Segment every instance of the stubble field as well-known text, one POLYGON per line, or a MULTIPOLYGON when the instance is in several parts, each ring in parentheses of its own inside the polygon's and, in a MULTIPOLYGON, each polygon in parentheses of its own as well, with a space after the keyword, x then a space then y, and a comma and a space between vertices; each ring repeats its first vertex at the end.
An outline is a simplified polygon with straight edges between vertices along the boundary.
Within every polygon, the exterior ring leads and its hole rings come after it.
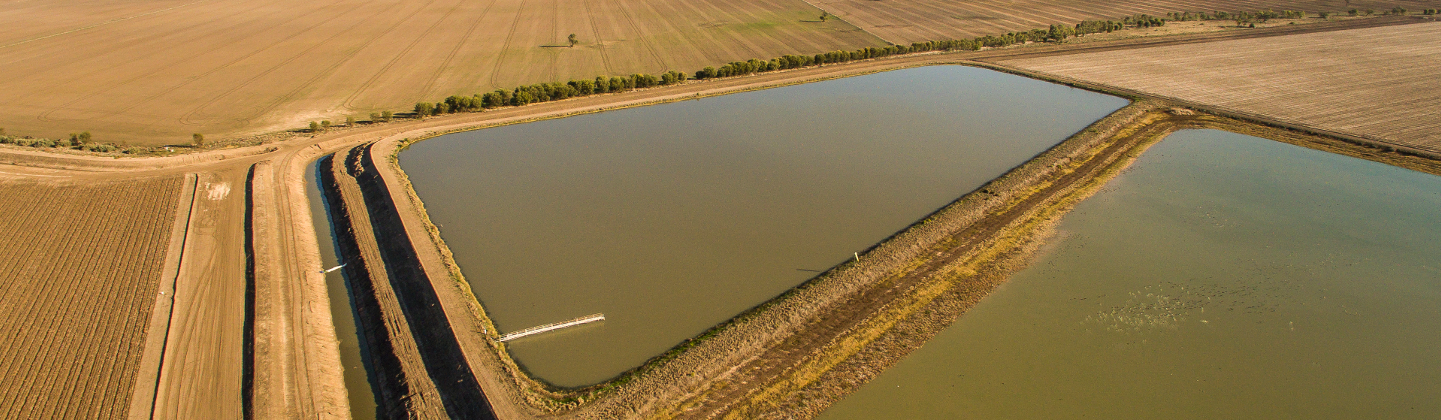
POLYGON ((1130 0, 1088 0, 1070 1, 1042 0, 989 0, 971 1, 917 0, 810 0, 813 4, 889 42, 904 44, 929 40, 966 38, 1041 28, 1054 24, 1072 24, 1089 19, 1117 19, 1141 13, 1164 17, 1167 13, 1188 11, 1195 12, 1280 10, 1284 9, 1306 11, 1314 18, 1318 11, 1343 12, 1353 8, 1372 8, 1378 13, 1400 6, 1416 11, 1437 6, 1435 2, 1403 0, 1391 1, 1356 0, 1168 0, 1152 1, 1130 0))
POLYGON ((119 182, 55 185, 47 183, 0 181, 0 271, 0 418, 116 418, 125 416, 137 372, 171 230, 181 176, 119 182))
POLYGON ((1178 45, 1010 60, 1001 63, 1034 71, 1150 93, 1319 129, 1441 152, 1441 122, 1435 115, 1441 104, 1441 80, 1434 71, 1441 67, 1441 23, 1432 22, 1402 25, 1186 45, 1178 45))
POLYGON ((97 141, 138 144, 188 143, 191 133, 225 136, 298 128, 322 118, 339 122, 349 115, 365 121, 370 112, 408 109, 416 102, 534 83, 671 70, 691 71, 736 60, 884 45, 882 41, 841 21, 818 22, 820 11, 800 0, 693 1, 505 0, 328 0, 309 2, 219 0, 202 2, 19 1, 0 13, 0 103, 0 125, 13 133, 55 138, 89 130, 97 141), (567 35, 576 34, 578 45, 568 47, 567 35))

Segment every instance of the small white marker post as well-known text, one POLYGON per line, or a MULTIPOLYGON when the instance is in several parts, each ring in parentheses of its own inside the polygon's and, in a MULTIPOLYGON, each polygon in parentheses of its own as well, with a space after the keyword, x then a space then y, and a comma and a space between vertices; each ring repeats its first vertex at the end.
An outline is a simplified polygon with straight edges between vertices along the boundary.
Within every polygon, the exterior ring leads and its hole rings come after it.
POLYGON ((853 252, 853 253, 855 257, 855 261, 858 262, 859 262, 858 252, 853 252))

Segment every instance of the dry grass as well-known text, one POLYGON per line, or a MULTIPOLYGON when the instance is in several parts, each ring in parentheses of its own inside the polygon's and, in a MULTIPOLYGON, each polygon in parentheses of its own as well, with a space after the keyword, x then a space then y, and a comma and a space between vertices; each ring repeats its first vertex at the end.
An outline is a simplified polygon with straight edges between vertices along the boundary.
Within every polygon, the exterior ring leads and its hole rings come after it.
POLYGON ((1044 73, 1164 96, 1320 129, 1381 140, 1441 152, 1441 120, 1436 119, 1436 110, 1441 108, 1441 80, 1434 71, 1441 67, 1441 23, 1421 23, 1406 25, 1239 40, 1011 60, 1004 64, 1044 73))
POLYGON ((0 184, 0 248, 0 418, 114 418, 126 415, 157 288, 181 179, 174 177, 79 186, 5 182, 0 184))
POLYGON ((301 127, 308 121, 365 116, 379 110, 406 110, 416 102, 532 83, 669 70, 690 71, 735 60, 883 45, 880 40, 841 21, 813 22, 821 11, 799 0, 692 1, 506 0, 323 0, 319 1, 239 0, 143 2, 58 0, 49 2, 27 1, 0 12, 0 92, 7 93, 0 105, 0 126, 14 133, 57 138, 72 132, 91 131, 97 141, 142 144, 188 143, 191 133, 206 133, 210 138, 301 127), (573 48, 563 46, 572 32, 580 42, 573 48))
POLYGON ((889 42, 905 44, 919 41, 968 38, 1046 27, 1052 24, 1074 24, 1085 19, 1115 19, 1138 14, 1163 16, 1171 12, 1251 11, 1290 9, 1314 13, 1320 11, 1343 12, 1352 8, 1373 8, 1378 13, 1400 5, 1415 12, 1436 6, 1435 2, 1407 0, 1384 1, 1366 0, 1343 1, 1329 0, 1179 0, 1144 1, 1140 0, 1090 0, 1068 1, 1042 0, 992 0, 970 1, 914 0, 811 0, 812 3, 889 42))

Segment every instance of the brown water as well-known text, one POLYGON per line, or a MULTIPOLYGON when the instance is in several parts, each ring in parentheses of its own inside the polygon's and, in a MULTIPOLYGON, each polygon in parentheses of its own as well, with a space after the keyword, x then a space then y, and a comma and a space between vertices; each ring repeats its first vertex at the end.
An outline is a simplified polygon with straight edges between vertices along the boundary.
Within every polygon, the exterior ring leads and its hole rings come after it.
POLYGON ((1087 418, 1223 419, 1234 418, 1435 419, 1441 414, 1441 235, 1441 177, 1222 131, 1194 130, 1176 133, 1144 154, 1133 167, 1066 216, 1046 253, 929 343, 824 413, 822 419, 1087 418))
MULTIPOLYGON (((336 270, 325 275, 328 295, 330 299, 331 316, 335 325, 343 370, 343 376, 349 397, 352 419, 376 419, 378 402, 364 362, 356 325, 356 316, 349 289, 342 274, 345 270, 336 270)), ((318 163, 312 163, 305 183, 321 256, 322 266, 328 269, 337 266, 336 245, 326 203, 318 187, 318 163)))
POLYGON ((599 312, 608 318, 603 322, 516 340, 508 345, 516 359, 535 376, 562 386, 588 385, 608 379, 840 262, 1050 147, 1126 103, 1121 99, 977 68, 941 65, 455 134, 420 142, 401 154, 400 161, 476 293, 503 333, 599 312))

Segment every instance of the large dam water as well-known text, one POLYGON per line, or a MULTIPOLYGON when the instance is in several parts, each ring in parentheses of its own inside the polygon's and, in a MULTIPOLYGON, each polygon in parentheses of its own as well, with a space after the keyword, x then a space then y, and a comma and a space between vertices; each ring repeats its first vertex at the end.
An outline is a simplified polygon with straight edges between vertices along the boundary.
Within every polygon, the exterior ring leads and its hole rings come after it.
POLYGON ((933 66, 452 134, 420 142, 400 154, 400 162, 471 286, 502 333, 604 312, 606 321, 507 342, 517 362, 538 378, 562 386, 584 386, 609 379, 685 340, 826 270, 1034 156, 1127 103, 1123 99, 978 68, 933 66))
POLYGON ((822 419, 1085 418, 1172 419, 1262 418, 1352 419, 1357 418, 1424 419, 1441 414, 1441 240, 1441 177, 1229 132, 1191 129, 1173 134, 1141 156, 1133 166, 1065 217, 1044 253, 934 339, 827 411, 822 419))

